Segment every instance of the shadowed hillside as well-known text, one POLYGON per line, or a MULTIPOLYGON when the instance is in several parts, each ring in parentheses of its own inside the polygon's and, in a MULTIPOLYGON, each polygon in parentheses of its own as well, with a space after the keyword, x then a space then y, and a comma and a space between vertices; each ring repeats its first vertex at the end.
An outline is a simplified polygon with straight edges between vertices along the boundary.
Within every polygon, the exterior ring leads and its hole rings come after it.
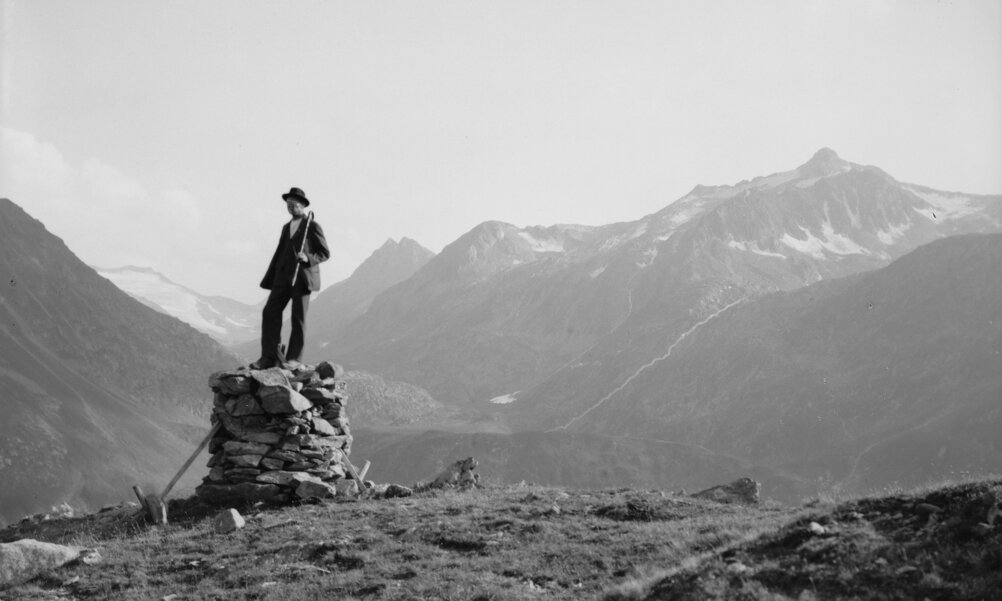
POLYGON ((202 374, 233 365, 237 360, 207 336, 176 319, 152 310, 124 293, 83 263, 40 223, 9 200, 0 199, 0 386, 0 412, 0 477, 7 484, 0 493, 0 520, 11 520, 64 501, 93 507, 128 494, 130 484, 156 482, 163 487, 206 429, 210 404, 202 374))
POLYGON ((1002 449, 993 433, 1000 430, 998 405, 1002 389, 1002 233, 952 237, 926 245, 882 269, 739 305, 711 320, 680 342, 666 359, 638 373, 615 394, 585 414, 566 414, 554 423, 569 423, 573 431, 662 439, 701 446, 816 479, 819 486, 839 486, 855 491, 892 482, 910 486, 963 471, 978 473, 993 469, 1002 459, 1002 449))

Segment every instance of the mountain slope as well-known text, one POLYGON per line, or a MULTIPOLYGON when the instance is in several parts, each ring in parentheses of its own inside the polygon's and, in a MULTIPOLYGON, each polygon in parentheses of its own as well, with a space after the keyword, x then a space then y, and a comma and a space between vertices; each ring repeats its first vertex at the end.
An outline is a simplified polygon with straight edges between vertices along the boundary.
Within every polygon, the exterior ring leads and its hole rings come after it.
POLYGON ((0 412, 0 475, 7 485, 0 493, 0 519, 8 520, 65 501, 93 506, 122 496, 134 482, 156 482, 162 487, 193 447, 192 440, 204 431, 209 406, 204 378, 209 371, 231 367, 236 360, 212 340, 183 323, 140 304, 86 266, 38 222, 8 199, 0 199, 0 364, 0 412))
POLYGON ((505 223, 484 223, 450 245, 412 277, 375 298, 369 310, 345 328, 343 354, 346 364, 424 386, 438 399, 462 405, 558 365, 608 331, 621 319, 621 308, 604 296, 605 287, 586 274, 553 268, 562 254, 595 242, 597 232, 591 228, 559 226, 521 230, 505 223))
POLYGON ((557 413, 550 422, 562 429, 674 441, 732 454, 855 491, 892 481, 910 486, 959 471, 990 471, 1002 458, 1002 448, 995 433, 1002 427, 999 405, 1002 390, 1002 233, 951 237, 928 244, 879 270, 776 294, 736 306, 702 325, 677 344, 672 353, 618 386, 615 393, 584 409, 557 413))
POLYGON ((260 336, 260 320, 261 306, 252 306, 222 296, 206 296, 175 283, 156 271, 148 268, 127 266, 116 268, 97 269, 98 273, 141 302, 165 314, 174 316, 225 345, 229 345, 256 339, 260 336))

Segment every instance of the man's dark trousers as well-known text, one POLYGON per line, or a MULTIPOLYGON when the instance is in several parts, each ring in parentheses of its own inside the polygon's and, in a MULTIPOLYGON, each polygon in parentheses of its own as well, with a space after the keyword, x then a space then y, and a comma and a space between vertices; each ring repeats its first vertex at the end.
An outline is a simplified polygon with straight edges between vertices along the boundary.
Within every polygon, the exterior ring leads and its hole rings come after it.
POLYGON ((270 359, 278 359, 277 350, 281 340, 282 314, 287 304, 291 303, 291 330, 288 348, 285 355, 288 360, 300 360, 302 353, 305 339, 306 317, 310 300, 310 291, 303 286, 297 286, 296 291, 290 286, 279 286, 272 289, 262 313, 262 321, 261 356, 270 359))

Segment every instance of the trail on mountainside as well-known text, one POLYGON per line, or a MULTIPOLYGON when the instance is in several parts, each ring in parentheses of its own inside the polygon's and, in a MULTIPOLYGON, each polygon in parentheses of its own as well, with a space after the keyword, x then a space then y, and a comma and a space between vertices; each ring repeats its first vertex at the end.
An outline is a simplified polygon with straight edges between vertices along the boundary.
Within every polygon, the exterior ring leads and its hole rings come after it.
POLYGON ((669 358, 674 350, 684 339, 704 325, 729 309, 743 302, 746 298, 741 298, 719 309, 694 325, 683 333, 672 343, 664 354, 655 358, 638 369, 617 387, 600 399, 593 405, 579 415, 573 418, 565 424, 547 431, 550 432, 568 429, 571 425, 596 409, 622 390, 633 380, 646 370, 669 358))

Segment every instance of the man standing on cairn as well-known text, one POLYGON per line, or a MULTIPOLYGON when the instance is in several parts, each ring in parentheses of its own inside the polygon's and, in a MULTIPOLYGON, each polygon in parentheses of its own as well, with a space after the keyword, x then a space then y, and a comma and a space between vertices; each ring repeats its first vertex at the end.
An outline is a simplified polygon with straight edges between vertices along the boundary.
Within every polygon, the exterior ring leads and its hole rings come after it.
POLYGON ((311 203, 301 189, 292 187, 288 193, 281 195, 292 218, 290 222, 283 226, 278 245, 260 286, 271 291, 262 313, 261 357, 249 366, 254 369, 264 369, 278 365, 291 369, 299 368, 305 339, 306 319, 311 293, 320 289, 320 277, 319 264, 329 259, 330 253, 322 228, 313 218, 312 211, 307 214, 306 208, 311 203), (291 330, 287 352, 283 355, 280 348, 283 310, 292 301, 291 330))

